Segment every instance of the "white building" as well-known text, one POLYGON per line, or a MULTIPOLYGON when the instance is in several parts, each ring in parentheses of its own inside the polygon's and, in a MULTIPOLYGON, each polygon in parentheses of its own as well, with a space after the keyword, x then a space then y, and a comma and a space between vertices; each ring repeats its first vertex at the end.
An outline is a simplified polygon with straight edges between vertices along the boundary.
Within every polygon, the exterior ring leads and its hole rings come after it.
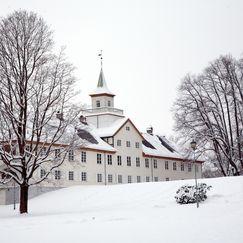
MULTIPOLYGON (((130 183, 187 179, 194 178, 195 174, 194 169, 194 163, 182 157, 175 149, 165 137, 155 135, 152 128, 148 129, 147 133, 141 133, 130 119, 123 116, 123 110, 115 108, 114 101, 115 96, 108 88, 104 76, 102 68, 101 67, 97 88, 90 94, 91 98, 92 108, 83 111, 83 116, 81 119, 81 124, 78 130, 79 137, 84 140, 85 147, 80 148, 80 150, 70 151, 70 156, 55 173, 61 175, 53 179, 59 181, 60 186, 68 186, 76 184, 109 184, 130 183)), ((200 178, 202 174, 202 161, 196 161, 197 176, 200 178)))
MULTIPOLYGON (((153 129, 149 128, 146 133, 141 133, 130 119, 123 116, 123 110, 115 108, 114 101, 115 96, 108 88, 101 67, 97 88, 90 94, 92 103, 92 108, 83 111, 83 115, 80 119, 80 124, 77 130, 78 135, 83 141, 84 146, 78 149, 69 151, 68 155, 64 162, 59 168, 55 169, 49 177, 38 186, 46 191, 53 187, 65 187, 75 185, 103 185, 125 183, 132 183, 189 179, 195 177, 195 163, 196 165, 197 177, 200 178, 202 174, 202 161, 193 162, 182 157, 165 137, 153 134, 153 129)), ((40 169, 35 177, 42 177, 45 173, 44 169, 40 169)), ((3 193, 0 189, 0 205, 4 197, 3 193)))

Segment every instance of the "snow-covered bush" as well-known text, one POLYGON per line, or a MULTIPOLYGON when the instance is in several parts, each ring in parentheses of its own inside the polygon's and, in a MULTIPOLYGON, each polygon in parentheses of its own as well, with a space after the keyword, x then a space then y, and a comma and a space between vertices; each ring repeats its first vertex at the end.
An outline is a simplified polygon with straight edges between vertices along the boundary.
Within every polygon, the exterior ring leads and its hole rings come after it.
POLYGON ((198 196, 198 202, 203 201, 207 199, 207 194, 206 196, 207 191, 213 186, 207 186, 207 184, 205 183, 198 183, 197 187, 197 191, 195 186, 185 185, 181 187, 177 190, 175 198, 177 203, 184 204, 191 203, 195 203, 198 196))

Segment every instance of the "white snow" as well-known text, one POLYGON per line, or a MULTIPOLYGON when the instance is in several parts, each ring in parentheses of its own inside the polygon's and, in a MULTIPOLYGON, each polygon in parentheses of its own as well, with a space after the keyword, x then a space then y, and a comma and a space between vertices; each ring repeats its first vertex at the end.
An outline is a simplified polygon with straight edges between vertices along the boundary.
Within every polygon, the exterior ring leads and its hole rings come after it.
MULTIPOLYGON (((143 150, 143 152, 147 155, 156 156, 167 157, 178 158, 183 159, 183 156, 179 154, 179 153, 175 151, 173 152, 169 151, 166 147, 163 146, 159 140, 159 138, 155 135, 151 135, 147 133, 142 133, 142 136, 156 149, 149 148, 144 145, 142 146, 143 150)), ((168 140, 165 141, 170 144, 168 140)))
POLYGON ((13 210, 13 206, 0 206, 0 234, 1 242, 16 243, 43 243, 66 242, 75 243, 79 242, 90 243, 98 242, 103 243, 162 243, 177 243, 181 242, 192 243, 238 243, 243 242, 243 177, 222 178, 198 180, 214 187, 208 193, 208 199, 197 208, 195 204, 182 205, 176 204, 174 197, 178 187, 189 183, 194 184, 194 180, 117 185, 109 186, 75 186, 44 194, 29 201, 29 215, 20 215, 13 210))
POLYGON ((129 119, 125 117, 126 118, 121 118, 115 121, 108 127, 97 128, 96 130, 98 135, 101 137, 109 137, 114 136, 115 133, 126 123, 129 119))
POLYGON ((82 147, 92 149, 105 151, 112 152, 116 152, 116 149, 101 139, 97 132, 97 129, 92 125, 87 125, 81 124, 83 125, 78 126, 78 128, 83 129, 90 133, 95 139, 98 143, 97 144, 93 144, 84 139, 79 139, 83 141, 81 148, 82 147))

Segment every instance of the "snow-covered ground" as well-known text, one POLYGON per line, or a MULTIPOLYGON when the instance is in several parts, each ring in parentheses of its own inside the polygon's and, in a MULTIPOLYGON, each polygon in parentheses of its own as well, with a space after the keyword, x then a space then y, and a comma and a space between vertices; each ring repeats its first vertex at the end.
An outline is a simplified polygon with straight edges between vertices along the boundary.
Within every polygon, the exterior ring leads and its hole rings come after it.
POLYGON ((11 243, 48 243, 61 242, 76 243, 82 242, 87 243, 93 242, 106 243, 173 243, 238 243, 243 242, 243 177, 235 177, 233 178, 222 178, 201 180, 214 187, 208 193, 208 199, 197 208, 195 204, 183 205, 176 204, 174 197, 177 188, 186 183, 194 184, 194 180, 119 185, 109 186, 77 186, 60 190, 42 195, 29 201, 29 215, 20 215, 13 210, 13 206, 0 206, 0 241, 11 243))

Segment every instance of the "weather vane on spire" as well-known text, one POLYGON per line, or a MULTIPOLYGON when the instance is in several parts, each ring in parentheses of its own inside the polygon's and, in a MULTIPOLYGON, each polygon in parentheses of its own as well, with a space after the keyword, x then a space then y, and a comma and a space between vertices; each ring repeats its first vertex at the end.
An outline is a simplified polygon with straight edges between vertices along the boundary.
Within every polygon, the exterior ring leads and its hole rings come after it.
POLYGON ((101 52, 97 55, 100 57, 101 63, 101 69, 103 65, 103 61, 102 50, 99 51, 101 52))

